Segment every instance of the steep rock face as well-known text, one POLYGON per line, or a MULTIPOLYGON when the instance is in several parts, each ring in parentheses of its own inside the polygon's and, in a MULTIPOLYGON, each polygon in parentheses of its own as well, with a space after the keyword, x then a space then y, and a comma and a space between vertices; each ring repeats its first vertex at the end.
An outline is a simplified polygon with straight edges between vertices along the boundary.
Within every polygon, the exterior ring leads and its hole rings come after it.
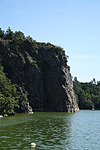
POLYGON ((79 110, 78 107, 73 89, 73 85, 71 76, 70 72, 70 68, 67 64, 67 59, 65 55, 65 52, 56 47, 53 47, 50 45, 49 49, 46 43, 41 43, 41 45, 39 48, 40 42, 36 45, 26 40, 22 42, 17 45, 17 49, 15 46, 12 46, 12 43, 5 41, 0 40, 0 58, 1 63, 4 67, 5 72, 6 72, 8 77, 10 78, 13 83, 18 84, 19 87, 26 90, 29 94, 29 103, 30 105, 33 109, 33 111, 52 111, 71 112, 75 112, 79 110))

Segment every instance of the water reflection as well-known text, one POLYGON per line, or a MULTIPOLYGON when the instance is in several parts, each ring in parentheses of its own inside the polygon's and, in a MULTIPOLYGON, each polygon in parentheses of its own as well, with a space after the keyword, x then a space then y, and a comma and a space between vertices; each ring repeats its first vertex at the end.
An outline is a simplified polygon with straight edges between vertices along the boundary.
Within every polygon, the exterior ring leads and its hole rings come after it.
POLYGON ((24 127, 25 131, 24 130, 25 138, 23 138, 24 142, 26 138, 32 140, 31 142, 33 142, 37 143, 37 148, 40 149, 55 149, 53 148, 62 149, 66 145, 64 144, 69 142, 70 127, 70 123, 69 120, 66 119, 66 115, 62 114, 56 114, 52 113, 48 114, 49 113, 45 113, 39 114, 39 113, 35 116, 34 120, 31 121, 30 124, 26 124, 24 127), (26 134, 29 133, 28 135, 26 134), (27 127, 28 125, 28 129, 27 127))
POLYGON ((100 148, 100 111, 81 111, 78 113, 73 114, 61 113, 35 113, 32 115, 19 115, 11 117, 3 118, 0 119, 0 150, 32 150, 31 145, 32 141, 33 142, 37 144, 35 150, 94 150, 92 149, 99 150, 100 148))
POLYGON ((6 148, 8 150, 20 150, 18 149, 24 150, 28 150, 32 149, 30 145, 33 141, 34 142, 37 144, 36 150, 49 150, 53 149, 62 150, 67 150, 68 147, 68 150, 69 150, 68 145, 70 145, 71 127, 70 129, 71 124, 70 115, 72 114, 62 113, 36 113, 33 115, 29 116, 29 115, 23 118, 23 116, 17 116, 20 118, 13 117, 13 119, 9 117, 8 126, 2 126, 0 129, 0 137, 1 135, 0 142, 0 149, 2 150, 6 148), (20 121, 18 124, 18 119, 19 121, 22 117, 22 125, 20 121), (13 120, 13 125, 11 125, 11 120, 13 120), (67 144, 67 149, 66 147, 67 144))

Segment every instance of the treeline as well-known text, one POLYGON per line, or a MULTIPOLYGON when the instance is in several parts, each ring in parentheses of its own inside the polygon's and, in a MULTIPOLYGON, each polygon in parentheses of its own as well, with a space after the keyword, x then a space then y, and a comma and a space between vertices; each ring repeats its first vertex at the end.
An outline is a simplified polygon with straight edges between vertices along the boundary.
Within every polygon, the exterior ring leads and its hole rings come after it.
POLYGON ((97 81, 96 83, 95 77, 92 81, 83 83, 78 81, 76 77, 75 77, 73 82, 74 88, 76 95, 78 103, 80 109, 100 109, 100 81, 97 81))
MULTIPOLYGON (((62 47, 54 45, 48 42, 46 43, 42 42, 38 42, 35 40, 30 36, 25 36, 23 32, 19 31, 17 31, 13 32, 9 26, 8 28, 5 32, 1 27, 0 30, 0 39, 3 40, 7 40, 9 43, 11 47, 11 48, 18 49, 18 47, 21 43, 22 45, 22 42, 27 42, 27 41, 31 42, 31 43, 34 47, 36 49, 46 49, 55 50, 64 51, 64 49, 62 47)), ((67 57, 68 59, 68 56, 67 57)))

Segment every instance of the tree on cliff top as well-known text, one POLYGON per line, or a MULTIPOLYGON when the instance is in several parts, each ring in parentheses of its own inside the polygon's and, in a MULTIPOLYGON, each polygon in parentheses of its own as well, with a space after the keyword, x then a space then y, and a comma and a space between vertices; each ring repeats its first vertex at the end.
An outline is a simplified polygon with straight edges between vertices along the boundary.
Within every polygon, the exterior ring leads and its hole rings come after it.
POLYGON ((4 29, 3 31, 0 27, 0 38, 3 38, 4 36, 4 29))
POLYGON ((64 49, 59 46, 56 46, 50 43, 46 43, 36 42, 36 40, 33 40, 32 37, 28 36, 25 36, 23 32, 19 31, 17 31, 13 32, 9 26, 8 29, 5 31, 1 29, 3 28, 0 28, 0 38, 5 39, 3 40, 7 40, 16 45, 17 44, 20 42, 26 41, 27 40, 31 43, 32 43, 34 47, 44 49, 42 48, 50 50, 64 51, 64 49))

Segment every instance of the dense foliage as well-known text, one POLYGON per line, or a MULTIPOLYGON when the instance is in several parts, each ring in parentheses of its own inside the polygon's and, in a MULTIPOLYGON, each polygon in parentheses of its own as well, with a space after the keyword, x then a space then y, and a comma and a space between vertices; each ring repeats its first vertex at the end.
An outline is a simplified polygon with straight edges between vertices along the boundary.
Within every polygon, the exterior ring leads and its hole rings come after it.
POLYGON ((12 82, 8 79, 3 71, 3 67, 1 65, 0 68, 0 114, 4 115, 5 114, 13 114, 15 109, 18 107, 18 97, 17 93, 16 88, 13 84, 10 83, 12 82))
POLYGON ((21 92, 17 90, 17 85, 12 84, 11 82, 6 76, 3 70, 3 68, 0 64, 0 114, 3 115, 8 114, 6 115, 11 115, 16 113, 17 112, 21 112, 19 111, 23 109, 21 108, 24 107, 23 104, 24 106, 27 101, 27 93, 23 92, 22 94, 21 92))
POLYGON ((80 110, 81 109, 100 109, 100 81, 98 81, 96 82, 94 78, 91 82, 89 82, 83 83, 78 81, 76 77, 75 77, 73 82, 74 84, 74 88, 78 102, 80 110))
POLYGON ((44 49, 42 48, 51 50, 53 49, 54 50, 64 51, 64 49, 59 46, 56 46, 50 43, 46 43, 42 42, 44 43, 38 42, 37 42, 34 40, 33 39, 31 36, 25 36, 23 32, 19 31, 17 31, 13 32, 9 26, 8 29, 5 31, 1 29, 3 28, 0 28, 0 38, 4 40, 7 40, 12 47, 13 45, 15 49, 18 49, 18 47, 21 43, 25 41, 26 42, 27 41, 31 42, 34 47, 34 48, 39 49, 44 49))

